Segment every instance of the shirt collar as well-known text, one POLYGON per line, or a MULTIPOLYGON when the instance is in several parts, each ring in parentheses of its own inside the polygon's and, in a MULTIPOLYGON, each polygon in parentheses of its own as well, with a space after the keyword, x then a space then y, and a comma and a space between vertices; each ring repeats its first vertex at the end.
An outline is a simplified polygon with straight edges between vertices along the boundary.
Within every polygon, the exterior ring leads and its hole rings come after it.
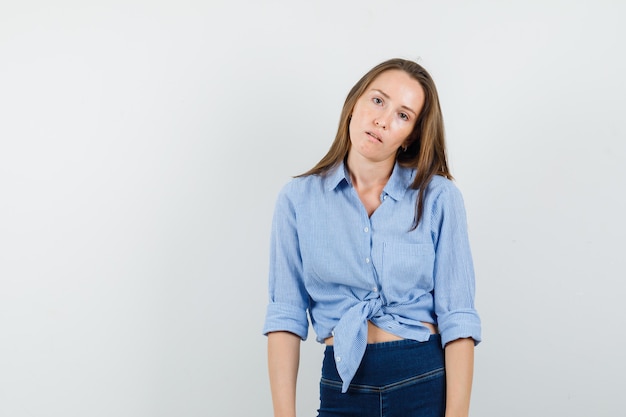
MULTIPOLYGON (((393 169, 392 174, 383 190, 383 194, 388 195, 395 200, 400 200, 404 195, 407 189, 411 186, 415 173, 414 169, 403 167, 396 162, 393 169)), ((329 192, 335 189, 343 182, 349 185, 352 185, 345 162, 342 162, 330 171, 327 177, 327 188, 329 192)))
POLYGON ((327 177, 327 190, 331 191, 335 189, 343 182, 351 185, 351 180, 347 171, 347 167, 346 167, 344 162, 342 162, 339 164, 330 171, 327 177))

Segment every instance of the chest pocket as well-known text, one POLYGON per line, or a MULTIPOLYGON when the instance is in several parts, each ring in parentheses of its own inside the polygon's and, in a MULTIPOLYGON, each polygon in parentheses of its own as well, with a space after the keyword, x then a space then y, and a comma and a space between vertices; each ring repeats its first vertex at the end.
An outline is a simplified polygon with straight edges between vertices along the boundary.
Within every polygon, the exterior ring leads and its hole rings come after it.
POLYGON ((434 261, 435 254, 433 245, 429 243, 385 243, 383 247, 383 261, 381 285, 389 303, 409 301, 431 291, 434 285, 433 279, 434 261))

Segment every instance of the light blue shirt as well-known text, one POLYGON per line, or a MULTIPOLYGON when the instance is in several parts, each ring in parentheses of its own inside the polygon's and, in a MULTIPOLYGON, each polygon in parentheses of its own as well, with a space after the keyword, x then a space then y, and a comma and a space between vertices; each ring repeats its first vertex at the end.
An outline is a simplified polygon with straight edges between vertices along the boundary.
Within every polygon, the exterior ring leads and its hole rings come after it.
POLYGON ((367 342, 367 321, 397 336, 418 341, 427 341, 431 331, 420 322, 431 323, 438 326, 443 346, 454 339, 472 337, 477 344, 480 340, 480 319, 474 307, 474 272, 467 232, 465 211, 461 193, 451 181, 441 176, 434 176, 427 189, 422 220, 415 230, 411 230, 415 214, 417 191, 409 188, 416 171, 396 165, 380 197, 381 203, 370 218, 360 200, 343 163, 324 176, 314 175, 292 179, 278 195, 273 221, 270 252, 269 287, 269 303, 263 332, 288 331, 306 339, 309 325, 307 310, 319 343, 334 335, 334 353, 338 371, 346 391, 361 361, 367 342))

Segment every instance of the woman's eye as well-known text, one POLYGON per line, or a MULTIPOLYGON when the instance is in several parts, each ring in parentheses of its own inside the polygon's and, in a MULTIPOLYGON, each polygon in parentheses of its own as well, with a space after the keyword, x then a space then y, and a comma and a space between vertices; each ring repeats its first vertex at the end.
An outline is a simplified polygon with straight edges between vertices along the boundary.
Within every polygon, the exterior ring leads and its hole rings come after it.
POLYGON ((378 97, 374 97, 373 100, 374 103, 377 104, 382 104, 382 99, 381 99, 378 97))
POLYGON ((409 119, 408 115, 405 113, 400 113, 400 115, 399 115, 402 120, 408 121, 409 119))

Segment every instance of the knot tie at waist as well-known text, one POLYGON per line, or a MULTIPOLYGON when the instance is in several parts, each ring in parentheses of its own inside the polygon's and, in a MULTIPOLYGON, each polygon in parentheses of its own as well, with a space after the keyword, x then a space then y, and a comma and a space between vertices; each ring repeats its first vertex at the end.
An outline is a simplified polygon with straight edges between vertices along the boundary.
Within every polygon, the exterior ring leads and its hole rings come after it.
POLYGON ((337 370, 342 380, 342 392, 345 393, 359 366, 365 351, 367 343, 367 321, 378 314, 382 307, 382 301, 379 297, 360 302, 349 309, 346 313, 340 320, 334 330, 333 349, 337 370))

